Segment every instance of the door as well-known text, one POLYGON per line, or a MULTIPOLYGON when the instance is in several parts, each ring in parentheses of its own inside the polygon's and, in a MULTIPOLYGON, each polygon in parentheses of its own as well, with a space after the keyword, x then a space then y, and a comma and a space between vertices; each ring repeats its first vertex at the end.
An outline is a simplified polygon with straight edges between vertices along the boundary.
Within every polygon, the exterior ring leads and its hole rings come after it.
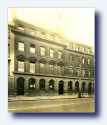
POLYGON ((59 83, 59 95, 63 94, 64 92, 64 83, 65 82, 61 81, 59 83))
POLYGON ((24 95, 24 79, 25 78, 21 77, 17 79, 17 95, 24 95))

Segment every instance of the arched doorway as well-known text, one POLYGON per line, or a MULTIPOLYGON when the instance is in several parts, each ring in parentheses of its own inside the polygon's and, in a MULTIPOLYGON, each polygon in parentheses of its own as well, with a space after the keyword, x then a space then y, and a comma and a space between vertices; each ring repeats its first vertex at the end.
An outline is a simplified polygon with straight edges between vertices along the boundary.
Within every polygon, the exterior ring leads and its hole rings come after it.
POLYGON ((52 78, 49 82, 49 88, 50 90, 54 90, 54 80, 52 78))
POLYGON ((45 79, 40 79, 39 82, 39 86, 40 90, 44 90, 45 88, 45 79))
POLYGON ((17 80, 17 95, 24 95, 24 81, 25 81, 23 77, 19 77, 17 80))
POLYGON ((79 82, 77 80, 75 83, 75 93, 79 92, 79 82))
POLYGON ((91 94, 92 92, 92 85, 91 81, 88 85, 88 94, 91 94))
POLYGON ((59 82, 59 88, 58 86, 59 90, 59 92, 58 90, 59 94, 63 94, 64 92, 64 81, 62 80, 60 81, 59 82))
POLYGON ((68 90, 72 91, 72 87, 73 89, 72 84, 73 84, 72 81, 68 81, 68 90))
POLYGON ((83 82, 81 88, 82 93, 85 93, 86 91, 86 84, 87 83, 83 82))
POLYGON ((34 78, 30 78, 29 81, 29 88, 30 90, 34 90, 35 88, 35 79, 34 78))

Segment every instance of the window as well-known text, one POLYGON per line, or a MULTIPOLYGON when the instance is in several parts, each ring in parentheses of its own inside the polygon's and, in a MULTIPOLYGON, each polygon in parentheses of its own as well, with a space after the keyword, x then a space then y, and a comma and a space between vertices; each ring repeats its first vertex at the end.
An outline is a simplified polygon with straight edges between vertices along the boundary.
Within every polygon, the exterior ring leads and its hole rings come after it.
POLYGON ((52 49, 50 49, 50 57, 53 58, 54 56, 54 50, 52 49))
POLYGON ((71 54, 69 58, 70 60, 69 61, 71 65, 72 63, 72 55, 71 54))
POLYGON ((49 65, 50 73, 53 73, 54 69, 54 65, 51 64, 49 65))
POLYGON ((44 47, 40 47, 40 54, 41 56, 45 56, 45 48, 44 47))
POLYGON ((90 75, 90 70, 88 73, 88 77, 90 77, 91 73, 90 75))
POLYGON ((85 77, 85 70, 83 70, 82 73, 83 77, 85 77))
POLYGON ((30 52, 31 54, 35 54, 35 46, 30 46, 30 52))
POLYGON ((69 81, 68 84, 68 89, 71 90, 72 90, 72 81, 69 81))
POLYGON ((82 52, 85 52, 85 48, 82 48, 82 52))
POLYGON ((40 63, 40 68, 44 68, 45 64, 44 63, 40 63))
POLYGON ((8 75, 10 75, 10 61, 8 61, 8 75))
POLYGON ((61 66, 57 66, 57 70, 58 74, 61 74, 61 66))
POLYGON ((61 59, 62 57, 62 52, 59 51, 58 54, 58 58, 61 59))
POLYGON ((20 72, 24 72, 24 61, 18 61, 18 71, 20 72))
POLYGON ((17 29, 24 31, 24 28, 20 26, 16 28, 19 28, 17 29))
POLYGON ((82 60, 83 65, 85 62, 84 57, 82 60))
POLYGON ((20 42, 18 42, 18 50, 20 51, 24 51, 24 43, 20 42))
POLYGON ((76 76, 79 76, 80 72, 78 69, 76 72, 76 76))
POLYGON ((8 44, 8 58, 10 58, 10 44, 8 44))
POLYGON ((90 59, 88 59, 88 64, 90 64, 90 59))
POLYGON ((31 90, 35 89, 36 85, 35 87, 35 79, 31 78, 29 80, 29 89, 33 89, 31 90))
POLYGON ((30 63, 30 73, 35 73, 35 63, 30 63))

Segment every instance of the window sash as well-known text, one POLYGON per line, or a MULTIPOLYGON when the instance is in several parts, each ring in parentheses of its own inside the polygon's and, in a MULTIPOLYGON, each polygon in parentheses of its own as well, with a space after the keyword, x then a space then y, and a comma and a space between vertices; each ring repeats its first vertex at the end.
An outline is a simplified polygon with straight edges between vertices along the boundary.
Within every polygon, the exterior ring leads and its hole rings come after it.
POLYGON ((50 57, 53 58, 54 56, 54 50, 50 49, 50 57))
POLYGON ((18 42, 18 50, 20 51, 24 51, 24 43, 18 42))
POLYGON ((40 54, 41 56, 45 56, 45 48, 44 47, 40 47, 40 54))
POLYGON ((20 61, 18 61, 18 71, 20 72, 24 72, 24 62, 20 61))
POLYGON ((35 73, 35 63, 30 63, 30 73, 35 73))
POLYGON ((30 52, 31 54, 35 54, 35 47, 30 47, 30 52))

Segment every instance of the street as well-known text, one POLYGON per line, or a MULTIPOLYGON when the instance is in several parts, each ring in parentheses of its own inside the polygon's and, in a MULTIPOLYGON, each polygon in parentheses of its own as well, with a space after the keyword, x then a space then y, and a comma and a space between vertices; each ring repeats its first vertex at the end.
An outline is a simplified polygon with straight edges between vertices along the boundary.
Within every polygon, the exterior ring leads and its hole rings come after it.
POLYGON ((94 112, 95 110, 95 105, 94 98, 75 98, 73 99, 56 99, 42 100, 44 99, 38 100, 34 100, 22 101, 18 100, 20 101, 12 101, 8 102, 8 111, 11 112, 94 112))

